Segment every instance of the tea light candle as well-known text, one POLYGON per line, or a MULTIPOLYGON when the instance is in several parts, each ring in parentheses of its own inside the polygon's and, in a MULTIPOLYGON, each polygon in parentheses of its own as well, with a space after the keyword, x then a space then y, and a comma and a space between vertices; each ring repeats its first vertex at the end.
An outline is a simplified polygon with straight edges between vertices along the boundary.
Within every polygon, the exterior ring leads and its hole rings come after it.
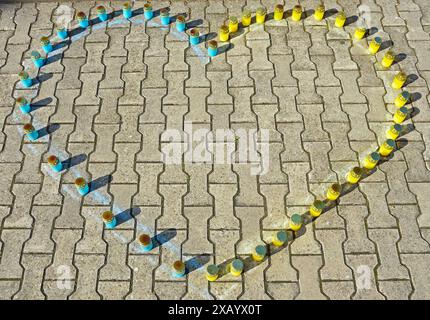
POLYGON ((283 19, 284 11, 284 6, 281 4, 277 4, 274 9, 274 20, 279 21, 283 19))
POLYGON ((75 185, 80 195, 86 195, 89 191, 89 187, 87 183, 84 178, 80 177, 75 180, 75 185))
POLYGON ((21 71, 18 75, 20 79, 21 85, 26 88, 31 87, 33 83, 32 79, 29 76, 27 72, 23 71, 21 71))
POLYGON ((262 7, 259 7, 256 12, 256 22, 259 24, 261 24, 265 22, 266 14, 266 8, 262 7))
POLYGON ((32 51, 31 53, 31 57, 33 62, 37 69, 43 66, 45 62, 45 60, 40 54, 38 51, 32 51))
POLYGON ((380 37, 376 37, 370 42, 369 47, 369 52, 372 54, 376 54, 379 50, 382 44, 382 38, 380 37))
POLYGON ((255 247, 252 253, 252 256, 253 260, 258 262, 262 261, 265 257, 266 256, 267 250, 265 245, 259 245, 255 247))
POLYGON ((355 39, 359 40, 363 39, 363 38, 366 34, 367 31, 366 28, 362 27, 359 27, 355 29, 354 36, 355 39))
POLYGON ((289 222, 289 228, 294 231, 298 231, 301 228, 302 224, 302 216, 299 214, 293 214, 290 219, 289 222))
POLYGON ((408 113, 408 109, 406 107, 402 107, 397 109, 393 117, 393 121, 397 124, 401 124, 406 118, 408 113))
POLYGON ((399 108, 403 107, 409 101, 410 97, 410 93, 408 91, 404 91, 401 93, 396 97, 394 102, 396 107, 399 108))
POLYGON ((395 59, 395 56, 392 51, 388 51, 384 56, 381 62, 381 65, 385 68, 390 68, 393 63, 395 59))
POLYGON ((150 236, 146 234, 141 234, 139 237, 139 244, 141 245, 142 251, 147 252, 153 249, 153 244, 152 240, 150 236))
POLYGON ((362 169, 359 167, 355 167, 347 173, 346 178, 347 182, 351 184, 357 184, 360 179, 362 175, 362 169))
POLYGON ((144 15, 145 19, 149 20, 153 18, 153 9, 151 4, 149 3, 145 3, 144 6, 144 15))
POLYGON ((380 154, 377 152, 372 152, 372 153, 367 155, 363 160, 363 167, 367 169, 372 170, 376 166, 380 159, 380 154))
POLYGON ((292 20, 296 22, 300 21, 302 16, 302 7, 299 5, 295 5, 297 6, 294 6, 292 13, 292 20))
POLYGON ((164 8, 160 10, 160 14, 161 24, 165 26, 169 25, 170 23, 170 16, 169 9, 165 8, 164 8))
POLYGON ((52 155, 48 157, 48 163, 53 170, 53 171, 58 172, 62 171, 63 170, 63 166, 61 161, 54 155, 52 155))
POLYGON ((111 211, 105 211, 102 215, 102 219, 104 223, 106 228, 111 229, 115 228, 116 224, 116 219, 114 215, 111 211))
POLYGON ((96 10, 97 10, 97 13, 99 20, 103 22, 107 20, 108 19, 108 15, 104 6, 98 6, 96 10))
POLYGON ((400 134, 402 130, 402 125, 395 123, 397 124, 395 124, 391 126, 387 129, 386 134, 387 139, 389 139, 396 140, 400 134))
POLYGON ((208 265, 206 269, 206 277, 208 281, 213 282, 211 281, 216 281, 218 277, 219 273, 219 268, 217 265, 211 264, 212 265, 208 265))
POLYGON ((325 11, 325 7, 323 3, 320 3, 315 10, 314 15, 315 20, 320 21, 324 19, 325 11))
POLYGON ((397 73, 393 80, 392 85, 391 85, 393 89, 401 89, 405 83, 407 79, 407 75, 403 72, 398 72, 400 73, 397 73))
POLYGON ((67 38, 68 36, 68 32, 66 27, 62 26, 57 26, 56 30, 58 38, 62 39, 63 40, 67 38))
POLYGON ((333 201, 337 200, 339 198, 341 191, 341 186, 337 183, 335 183, 330 186, 327 191, 326 196, 328 200, 333 201))
POLYGON ((185 264, 181 261, 178 260, 173 263, 173 276, 177 278, 179 278, 185 276, 185 270, 186 272, 185 264))
POLYGON ((176 19, 176 28, 178 32, 184 32, 186 30, 186 26, 185 17, 181 15, 179 15, 176 19))
POLYGON ((245 27, 249 26, 251 23, 252 19, 252 15, 250 11, 245 9, 242 13, 242 26, 245 27))
POLYGON ((190 40, 191 45, 195 45, 199 44, 200 40, 199 32, 198 29, 194 28, 190 30, 189 42, 190 40))
POLYGON ((238 21, 237 17, 233 16, 232 16, 230 17, 229 18, 229 25, 228 23, 229 31, 230 33, 234 33, 238 31, 238 21))
POLYGON ((218 52, 218 48, 217 41, 213 40, 210 40, 208 44, 208 54, 211 58, 212 57, 216 56, 218 52))
POLYGON ((313 218, 314 216, 315 218, 320 216, 325 206, 324 202, 319 200, 315 200, 311 206, 310 207, 309 212, 313 218))
POLYGON ((391 139, 388 139, 381 145, 378 151, 380 155, 385 157, 389 155, 394 149, 396 145, 395 146, 395 141, 391 139))
POLYGON ((273 245, 274 245, 278 247, 283 246, 287 241, 288 237, 286 231, 280 230, 282 231, 279 231, 273 236, 272 241, 273 245))
POLYGON ((225 42, 229 40, 229 27, 225 25, 223 25, 220 27, 219 34, 219 39, 221 42, 225 42))
POLYGON ((29 140, 32 141, 38 139, 38 131, 36 131, 34 127, 29 123, 27 124, 25 124, 23 128, 24 132, 29 140))
POLYGON ((89 25, 89 21, 85 13, 83 12, 78 12, 77 14, 77 18, 79 26, 82 28, 87 28, 89 25))
POLYGON ((48 54, 49 53, 53 51, 53 47, 48 37, 45 36, 41 38, 40 41, 42 48, 44 51, 44 52, 48 54))
POLYGON ((238 259, 234 259, 230 264, 230 273, 234 276, 240 276, 242 273, 244 268, 244 264, 243 264, 242 260, 238 259))
POLYGON ((132 7, 130 3, 129 2, 125 2, 123 5, 122 11, 123 13, 123 17, 126 19, 130 19, 132 16, 132 7))
POLYGON ((22 113, 26 114, 30 112, 31 111, 31 107, 29 102, 24 97, 20 97, 16 99, 16 103, 17 103, 22 113))
POLYGON ((343 28, 347 18, 346 17, 345 13, 343 12, 339 12, 336 18, 335 22, 335 26, 338 28, 343 28))

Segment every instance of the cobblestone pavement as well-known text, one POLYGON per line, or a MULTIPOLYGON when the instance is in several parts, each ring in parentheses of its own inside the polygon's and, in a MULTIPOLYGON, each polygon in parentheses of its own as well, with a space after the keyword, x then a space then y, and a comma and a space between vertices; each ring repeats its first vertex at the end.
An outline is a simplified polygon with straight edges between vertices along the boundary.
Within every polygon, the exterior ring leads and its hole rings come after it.
MULTIPOLYGON (((334 15, 318 23, 311 15, 299 23, 269 19, 264 26, 254 24, 235 33, 230 46, 220 44, 220 55, 211 59, 206 55, 206 42, 191 48, 187 37, 171 28, 161 27, 159 16, 145 25, 141 9, 128 23, 118 14, 106 24, 95 21, 91 31, 78 32, 74 21, 72 42, 60 41, 39 74, 30 61, 30 52, 39 48, 40 36, 55 36, 54 22, 81 11, 96 18, 94 1, 0 4, 0 299, 400 299, 430 299, 430 111, 429 107, 430 57, 430 2, 426 0, 327 0, 326 9, 344 10, 348 16, 360 15, 359 19, 342 29, 333 28, 334 15), (222 276, 215 282, 207 282, 203 265, 220 264, 235 257, 247 258, 256 245, 269 240, 275 231, 285 228, 292 213, 304 213, 315 197, 322 198, 329 183, 343 182, 345 173, 385 140, 385 128, 390 127, 396 93, 389 84, 399 69, 410 75, 407 88, 412 94, 412 117, 406 121, 395 154, 315 221, 304 226, 288 246, 258 264, 248 264, 242 277, 222 276), (184 163, 170 166, 161 161, 161 133, 167 129, 182 129, 187 121, 196 129, 268 129, 270 164, 267 175, 250 175, 251 164, 184 163), (136 240, 143 231, 165 243, 143 254, 136 240), (52 153, 69 162, 64 173, 53 173, 46 160, 52 153), (369 38, 353 42, 351 35, 360 20, 372 27, 369 38), (92 192, 84 197, 79 196, 73 184, 78 175, 91 181, 92 192), (378 64, 390 45, 400 60, 387 71, 378 64), (114 229, 105 229, 100 213, 111 209, 122 222, 114 229), (185 278, 172 278, 170 265, 178 259, 185 261, 189 271, 185 278), (385 40, 381 52, 374 56, 367 54, 367 43, 377 34, 385 40), (16 76, 24 67, 37 81, 31 89, 23 89, 16 76), (23 138, 22 126, 30 121, 43 137, 33 142, 23 138), (32 99, 33 111, 23 115, 14 104, 19 95, 32 99)), ((245 1, 193 0, 185 1, 153 1, 154 9, 170 6, 172 16, 183 12, 208 40, 214 37, 225 18, 239 14, 245 4, 254 10, 263 3, 270 12, 278 0, 245 1)), ((121 1, 104 1, 109 12, 121 9, 121 1)), ((315 8, 319 1, 300 0, 305 9, 315 8)), ((212 143, 226 149, 236 141, 212 143)), ((142 8, 144 2, 136 1, 135 8, 142 8)), ((286 9, 297 3, 287 0, 286 9)), ((183 137, 174 142, 181 146, 183 137)))

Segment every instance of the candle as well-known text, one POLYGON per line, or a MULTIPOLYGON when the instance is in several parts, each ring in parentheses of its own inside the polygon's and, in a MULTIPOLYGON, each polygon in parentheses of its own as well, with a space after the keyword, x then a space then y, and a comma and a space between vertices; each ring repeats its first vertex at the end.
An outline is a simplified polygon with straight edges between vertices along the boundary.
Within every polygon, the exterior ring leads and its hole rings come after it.
POLYGON ((146 252, 152 250, 153 246, 153 244, 152 240, 150 236, 146 234, 141 234, 139 237, 139 242, 143 251, 146 252))
POLYGON ((49 53, 53 51, 53 47, 48 37, 44 36, 45 37, 41 37, 40 41, 42 48, 43 49, 45 53, 49 53))
POLYGON ((300 21, 302 16, 302 7, 299 5, 295 5, 297 6, 294 6, 292 13, 292 20, 296 22, 300 21))
POLYGON ((66 27, 62 26, 57 26, 56 30, 58 38, 62 39, 63 40, 67 38, 68 36, 68 32, 66 27))
POLYGON ((233 33, 238 31, 238 21, 237 17, 233 16, 232 15, 229 19, 229 23, 228 25, 230 34, 231 33, 233 33))
POLYGON ((347 182, 351 184, 356 184, 360 180, 362 173, 362 169, 359 167, 355 167, 347 173, 346 178, 347 182))
POLYGON ((249 10, 245 9, 242 13, 242 26, 245 27, 249 26, 251 24, 252 18, 251 12, 249 10))
POLYGON ((213 282, 211 281, 216 281, 218 277, 219 272, 219 268, 217 265, 211 264, 212 265, 208 265, 206 269, 206 277, 208 281, 213 282))
POLYGON ((395 59, 395 55, 391 52, 393 51, 388 51, 384 56, 381 63, 384 68, 389 68, 393 63, 395 59))
POLYGON ((88 18, 84 12, 78 12, 77 14, 77 18, 79 26, 82 28, 87 28, 89 24, 88 18))
POLYGON ((266 14, 266 8, 262 7, 259 7, 256 12, 256 22, 259 24, 261 24, 265 22, 266 14))
POLYGON ((274 20, 279 21, 283 19, 284 11, 284 6, 281 4, 277 4, 274 9, 274 20))
POLYGON ((100 5, 96 8, 98 17, 101 22, 102 20, 102 22, 107 20, 108 18, 108 17, 105 7, 100 5))
POLYGON ((318 5, 314 13, 314 16, 315 20, 320 21, 324 19, 325 11, 325 7, 323 3, 322 3, 318 5))
POLYGON ((363 160, 363 167, 370 170, 374 168, 376 166, 380 159, 380 154, 377 152, 372 152, 372 153, 366 156, 363 160))
POLYGON ((122 8, 123 15, 125 19, 130 19, 132 16, 132 7, 130 3, 129 2, 125 2, 123 5, 123 10, 122 8))
POLYGON ((173 263, 173 276, 179 278, 177 277, 181 277, 185 276, 185 270, 186 272, 185 264, 181 261, 178 260, 173 263))
POLYGON ((359 27, 355 29, 354 35, 355 39, 360 40, 365 36, 367 31, 366 28, 362 27, 359 27))
POLYGON ((75 180, 75 185, 79 193, 79 194, 84 195, 88 193, 89 191, 89 187, 84 178, 80 177, 75 180))
POLYGON ((243 260, 238 259, 234 259, 230 264, 230 273, 234 276, 240 276, 243 271, 244 265, 242 261, 243 260))
POLYGON ((153 9, 151 4, 149 3, 145 3, 144 6, 144 15, 145 19, 147 19, 148 20, 153 18, 153 9))
POLYGON ((399 108, 403 107, 409 101, 410 97, 410 93, 407 91, 403 91, 403 92, 399 94, 396 98, 394 102, 396 107, 399 108))
POLYGON ((338 28, 343 28, 344 25, 346 21, 346 16, 344 12, 339 12, 336 18, 335 22, 335 26, 338 28))
POLYGON ((30 112, 31 111, 31 107, 29 102, 24 97, 20 97, 16 99, 16 103, 17 103, 22 113, 26 114, 30 112))
POLYGON ((376 54, 379 50, 381 46, 382 42, 382 38, 380 37, 376 37, 370 42, 369 47, 369 52, 372 54, 376 54))
POLYGON ((27 72, 23 71, 21 71, 18 75, 20 79, 20 81, 22 86, 27 88, 32 86, 33 82, 31 78, 29 76, 27 72))
POLYGON ((381 145, 378 151, 380 155, 385 157, 387 156, 394 150, 395 146, 395 141, 391 139, 388 139, 381 145))
POLYGON ((184 32, 186 30, 186 26, 185 17, 181 15, 179 15, 176 19, 176 28, 178 32, 184 32))
POLYGON ((102 219, 106 227, 106 228, 111 229, 115 228, 116 224, 116 219, 114 215, 111 211, 105 211, 102 215, 102 219))
POLYGON ((389 139, 396 140, 400 134, 402 130, 402 125, 396 123, 388 128, 386 132, 386 138, 389 139))
POLYGON ((190 30, 190 35, 189 40, 190 38, 190 43, 193 45, 195 45, 199 44, 200 40, 199 33, 198 29, 194 28, 190 30))
POLYGON ((265 258, 267 250, 265 245, 259 245, 255 247, 252 253, 252 257, 254 261, 260 262, 261 261, 265 258))
POLYGON ((33 62, 37 69, 43 66, 45 62, 45 60, 40 54, 38 51, 32 51, 31 53, 31 57, 33 62))
POLYGON ((335 201, 340 196, 341 190, 341 186, 337 183, 333 184, 328 188, 326 195, 327 199, 331 201, 335 201))
POLYGON ((407 79, 407 75, 403 72, 398 72, 400 73, 397 73, 393 80, 392 84, 391 85, 393 89, 401 89, 405 83, 407 79))
POLYGON ((324 202, 319 200, 315 200, 311 206, 310 207, 309 212, 311 215, 311 216, 316 218, 316 217, 320 216, 325 206, 324 202))
POLYGON ((290 219, 289 221, 289 225, 290 229, 294 231, 298 231, 301 228, 302 224, 302 216, 299 214, 293 214, 290 219))
POLYGON ((272 241, 273 245, 277 246, 278 247, 282 246, 286 243, 288 238, 287 235, 286 231, 281 230, 283 231, 278 231, 273 237, 272 241))
POLYGON ((38 137, 38 131, 35 130, 33 126, 29 123, 27 124, 25 124, 23 128, 24 132, 29 140, 32 141, 36 140, 38 137))
POLYGON ((48 163, 52 169, 56 172, 59 172, 63 170, 63 166, 61 161, 54 155, 52 155, 48 157, 48 163))
POLYGON ((169 25, 170 21, 170 16, 169 9, 165 8, 164 8, 160 10, 160 14, 161 24, 167 26, 165 25, 169 25))
POLYGON ((212 57, 216 56, 218 52, 218 48, 217 41, 213 40, 210 40, 208 44, 208 54, 211 58, 212 57))
POLYGON ((227 25, 223 25, 220 27, 219 34, 219 39, 221 42, 225 42, 229 40, 229 29, 227 25))
POLYGON ((406 107, 402 107, 398 109, 397 109, 393 117, 393 121, 397 124, 401 124, 406 118, 408 113, 408 109, 406 107))

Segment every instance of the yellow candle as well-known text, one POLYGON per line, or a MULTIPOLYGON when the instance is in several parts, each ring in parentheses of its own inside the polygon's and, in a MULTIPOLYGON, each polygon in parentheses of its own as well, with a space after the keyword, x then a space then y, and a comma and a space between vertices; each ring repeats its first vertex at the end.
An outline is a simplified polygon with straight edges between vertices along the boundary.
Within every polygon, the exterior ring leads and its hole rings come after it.
POLYGON ((249 26, 251 24, 252 16, 250 11, 248 10, 244 10, 242 14, 242 26, 245 27, 249 26))
POLYGON ((338 28, 342 28, 344 25, 346 21, 346 16, 344 12, 339 12, 339 13, 336 18, 335 22, 335 26, 338 28))
POLYGON ((220 28, 219 35, 219 39, 221 42, 225 42, 229 40, 229 27, 225 25, 222 25, 220 28))
POLYGON ((333 184, 328 188, 326 195, 327 199, 331 201, 335 201, 340 195, 341 191, 341 186, 337 183, 333 184))
POLYGON ((355 29, 354 35, 355 39, 360 40, 365 36, 366 32, 366 28, 359 27, 355 29))
POLYGON ((243 260, 238 259, 234 259, 230 264, 230 273, 234 276, 240 276, 243 271, 244 265, 242 261, 243 260))
POLYGON ((408 113, 408 109, 406 107, 402 107, 398 109, 397 109, 393 117, 393 121, 397 124, 401 124, 406 118, 408 113))
POLYGON ((315 10, 314 15, 315 20, 319 21, 323 20, 325 13, 325 8, 324 4, 321 3, 315 10))
POLYGON ((325 206, 324 202, 319 200, 315 200, 311 206, 309 210, 310 213, 312 217, 316 217, 320 216, 325 206))
POLYGON ((393 80, 392 85, 391 85, 393 89, 401 89, 405 83, 407 79, 407 75, 403 72, 398 72, 400 73, 397 73, 393 80))
POLYGON ((398 95, 395 100, 395 102, 394 102, 396 107, 399 108, 403 107, 409 100, 410 99, 410 95, 408 91, 404 91, 398 95))
POLYGON ((265 258, 266 254, 267 251, 266 246, 262 245, 257 245, 259 246, 256 246, 252 253, 252 257, 255 261, 259 262, 263 260, 265 258))
POLYGON ((363 163, 364 168, 371 170, 372 169, 376 166, 380 159, 380 154, 376 152, 372 152, 372 153, 368 155, 364 158, 363 163))
POLYGON ((354 167, 351 171, 350 170, 346 176, 346 180, 351 184, 356 184, 360 180, 362 173, 362 169, 359 167, 354 167))
POLYGON ((300 21, 301 20, 302 12, 302 7, 300 5, 296 5, 293 9, 292 14, 292 20, 296 22, 300 21))
POLYGON ((395 59, 395 55, 391 52, 393 51, 388 51, 384 56, 381 62, 381 63, 384 68, 390 68, 393 63, 395 59))
POLYGON ((385 157, 387 156, 394 150, 395 146, 395 141, 391 139, 388 139, 381 145, 378 151, 380 155, 385 157))
POLYGON ((257 9, 256 14, 256 22, 260 24, 264 23, 265 22, 266 14, 266 9, 263 7, 261 7, 257 9))
POLYGON ((279 21, 283 19, 284 10, 284 6, 281 4, 279 4, 275 6, 274 11, 274 20, 279 21))
POLYGON ((217 280, 219 273, 219 267, 216 265, 212 265, 214 264, 210 265, 209 265, 206 270, 206 276, 207 280, 212 282, 213 281, 217 280))
POLYGON ((237 17, 233 16, 232 15, 229 19, 229 23, 228 28, 229 26, 229 32, 232 33, 233 33, 238 31, 238 21, 237 17))
POLYGON ((284 231, 278 231, 273 237, 272 242, 275 246, 279 247, 284 245, 287 241, 287 233, 284 231))
POLYGON ((395 124, 391 126, 387 129, 386 134, 387 139, 389 139, 396 140, 400 134, 402 130, 402 126, 399 124, 395 124))
POLYGON ((299 214, 293 214, 290 219, 289 221, 289 225, 290 229, 294 231, 298 231, 301 228, 302 224, 302 216, 299 214))
POLYGON ((379 50, 381 46, 382 42, 382 39, 379 37, 375 37, 371 42, 369 45, 369 52, 372 54, 376 54, 379 50))

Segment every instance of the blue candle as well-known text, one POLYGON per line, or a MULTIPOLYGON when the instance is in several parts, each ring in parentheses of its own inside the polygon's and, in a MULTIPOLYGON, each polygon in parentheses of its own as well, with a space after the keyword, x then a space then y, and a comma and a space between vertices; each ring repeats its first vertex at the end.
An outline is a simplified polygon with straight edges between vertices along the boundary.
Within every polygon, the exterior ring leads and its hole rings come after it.
POLYGON ((104 223, 106 227, 106 228, 111 229, 115 228, 116 224, 116 219, 114 215, 111 211, 106 211, 102 214, 102 218, 104 223))
POLYGON ((200 40, 199 33, 198 29, 194 28, 190 30, 190 42, 192 45, 196 45, 199 44, 200 40))
POLYGON ((63 170, 63 166, 61 162, 56 156, 52 155, 48 157, 48 163, 52 169, 56 172, 59 172, 63 170))
POLYGON ((107 20, 108 18, 108 14, 107 16, 106 9, 102 6, 98 6, 97 9, 97 13, 98 17, 102 22, 107 20))
POLYGON ((144 15, 145 19, 149 20, 153 18, 153 12, 152 5, 150 3, 146 3, 144 6, 144 15))
POLYGON ((169 10, 164 8, 160 10, 161 22, 162 25, 169 25, 170 21, 169 10))
POLYGON ((38 133, 31 124, 25 124, 24 127, 24 131, 29 140, 32 141, 36 140, 38 137, 38 133))
POLYGON ((89 191, 89 187, 85 180, 81 177, 80 177, 75 180, 75 185, 80 195, 86 195, 89 191))
POLYGON ((64 27, 58 27, 57 30, 57 36, 61 39, 63 40, 67 38, 68 36, 68 32, 66 28, 64 27))
POLYGON ((33 83, 31 78, 29 76, 27 72, 23 71, 19 73, 20 83, 21 81, 22 86, 26 88, 31 87, 33 83))
POLYGON ((210 40, 208 44, 208 54, 211 58, 212 57, 216 56, 218 52, 218 48, 217 41, 213 40, 210 40))
POLYGON ((176 20, 176 28, 178 32, 184 32, 186 29, 186 24, 184 16, 178 16, 176 20))
POLYGON ((142 234, 141 236, 140 234, 139 240, 140 246, 141 244, 142 251, 146 252, 152 250, 153 246, 152 240, 150 236, 146 234, 142 234))
POLYGON ((177 278, 184 277, 185 275, 186 270, 185 265, 183 262, 178 260, 179 261, 175 261, 173 265, 173 276, 177 278))
POLYGON ((130 19, 132 16, 132 8, 130 4, 130 3, 127 2, 123 4, 123 15, 125 19, 130 19))
POLYGON ((36 51, 32 51, 31 53, 31 57, 33 62, 36 67, 37 68, 41 68, 45 63, 45 59, 42 57, 41 57, 40 53, 36 51))
POLYGON ((29 102, 25 98, 21 97, 19 97, 16 101, 19 106, 20 109, 22 113, 26 114, 30 112, 31 111, 31 107, 29 102))
POLYGON ((41 43, 42 49, 43 49, 45 53, 49 53, 53 51, 53 47, 51 43, 50 42, 48 37, 42 37, 40 41, 41 43))
POLYGON ((87 17, 86 16, 84 12, 79 12, 77 15, 78 22, 80 27, 85 29, 86 28, 89 26, 89 22, 87 17))

